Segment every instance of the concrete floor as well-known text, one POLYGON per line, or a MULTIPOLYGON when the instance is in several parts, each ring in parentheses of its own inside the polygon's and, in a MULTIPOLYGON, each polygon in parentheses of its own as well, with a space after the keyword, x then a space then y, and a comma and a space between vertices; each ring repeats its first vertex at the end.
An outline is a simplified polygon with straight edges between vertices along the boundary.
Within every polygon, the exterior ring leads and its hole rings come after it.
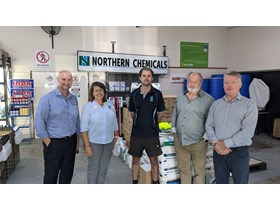
MULTIPOLYGON (((262 133, 261 134, 254 136, 254 142, 251 148, 251 157, 267 163, 267 170, 257 170, 251 173, 249 183, 254 184, 273 184, 280 183, 280 167, 279 163, 280 155, 280 140, 272 138, 272 137, 262 133)), ((43 169, 42 144, 40 140, 35 140, 30 144, 20 144, 20 161, 15 170, 8 180, 6 184, 42 184, 43 169)), ((106 182, 108 184, 131 184, 131 172, 129 167, 122 162, 120 158, 113 156, 109 166, 106 182)), ((75 169, 72 184, 85 184, 87 181, 86 177, 87 159, 83 149, 81 146, 80 152, 76 157, 75 169)))
POLYGON ((250 150, 251 157, 255 158, 264 162, 267 163, 267 170, 256 171, 251 173, 250 176, 249 182, 255 184, 280 184, 280 166, 279 162, 280 158, 280 139, 276 139, 263 133, 262 133, 258 135, 255 135, 253 139, 253 143, 250 150))
MULTIPOLYGON (((7 184, 41 184, 43 181, 43 174, 44 170, 43 163, 43 146, 40 139, 35 139, 31 144, 25 143, 20 144, 20 161, 17 166, 15 170, 10 177, 7 182, 7 184)), ((120 158, 113 155, 108 169, 107 176, 105 183, 108 184, 131 184, 131 172, 129 167, 122 162, 120 158)), ((87 158, 84 150, 80 142, 80 152, 76 156, 74 173, 72 181, 72 184, 87 184, 87 158)))

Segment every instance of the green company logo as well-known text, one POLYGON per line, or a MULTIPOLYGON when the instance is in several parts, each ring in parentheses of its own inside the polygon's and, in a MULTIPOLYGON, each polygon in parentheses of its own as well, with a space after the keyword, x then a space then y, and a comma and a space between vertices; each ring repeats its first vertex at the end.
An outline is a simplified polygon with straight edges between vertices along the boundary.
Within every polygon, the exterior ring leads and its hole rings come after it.
POLYGON ((82 66, 90 66, 90 57, 88 56, 79 56, 79 65, 82 66))

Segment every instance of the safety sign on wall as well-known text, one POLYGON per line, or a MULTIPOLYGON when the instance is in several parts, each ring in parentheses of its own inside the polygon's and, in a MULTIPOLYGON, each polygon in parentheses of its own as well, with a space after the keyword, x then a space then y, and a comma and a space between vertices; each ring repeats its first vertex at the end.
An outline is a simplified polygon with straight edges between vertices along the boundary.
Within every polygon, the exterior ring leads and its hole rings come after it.
POLYGON ((48 74, 50 75, 46 76, 45 83, 45 88, 51 88, 55 87, 55 79, 54 75, 48 74))
POLYGON ((69 91, 77 97, 80 98, 81 92, 80 94, 81 89, 81 85, 80 78, 78 75, 73 75, 73 81, 72 86, 69 91))
POLYGON ((38 50, 40 51, 36 51, 35 56, 35 62, 36 68, 50 68, 51 66, 51 53, 49 51, 45 50, 38 50))

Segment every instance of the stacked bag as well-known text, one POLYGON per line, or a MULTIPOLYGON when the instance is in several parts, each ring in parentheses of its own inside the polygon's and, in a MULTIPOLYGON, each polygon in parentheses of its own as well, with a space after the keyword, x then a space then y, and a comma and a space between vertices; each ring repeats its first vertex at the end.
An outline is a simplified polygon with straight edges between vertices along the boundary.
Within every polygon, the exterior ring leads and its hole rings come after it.
POLYGON ((178 163, 175 149, 174 144, 174 139, 173 134, 169 133, 160 133, 160 141, 161 147, 163 154, 159 156, 158 155, 159 169, 159 174, 160 178, 159 180, 161 184, 179 184, 180 182, 180 172, 178 168, 178 163))
POLYGON ((206 184, 214 184, 215 182, 214 166, 213 161, 213 146, 210 144, 208 144, 208 146, 206 156, 206 184))

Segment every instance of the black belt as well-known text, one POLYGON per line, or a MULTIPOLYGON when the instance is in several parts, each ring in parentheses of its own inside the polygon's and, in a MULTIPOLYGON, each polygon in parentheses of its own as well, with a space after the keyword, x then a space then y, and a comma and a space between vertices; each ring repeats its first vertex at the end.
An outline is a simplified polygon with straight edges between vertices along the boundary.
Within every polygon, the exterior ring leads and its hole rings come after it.
POLYGON ((241 150, 249 147, 247 146, 239 146, 241 147, 237 147, 229 148, 230 150, 235 151, 241 150))
POLYGON ((76 137, 76 133, 71 136, 67 136, 60 138, 51 138, 51 140, 67 140, 72 139, 75 135, 76 137))

